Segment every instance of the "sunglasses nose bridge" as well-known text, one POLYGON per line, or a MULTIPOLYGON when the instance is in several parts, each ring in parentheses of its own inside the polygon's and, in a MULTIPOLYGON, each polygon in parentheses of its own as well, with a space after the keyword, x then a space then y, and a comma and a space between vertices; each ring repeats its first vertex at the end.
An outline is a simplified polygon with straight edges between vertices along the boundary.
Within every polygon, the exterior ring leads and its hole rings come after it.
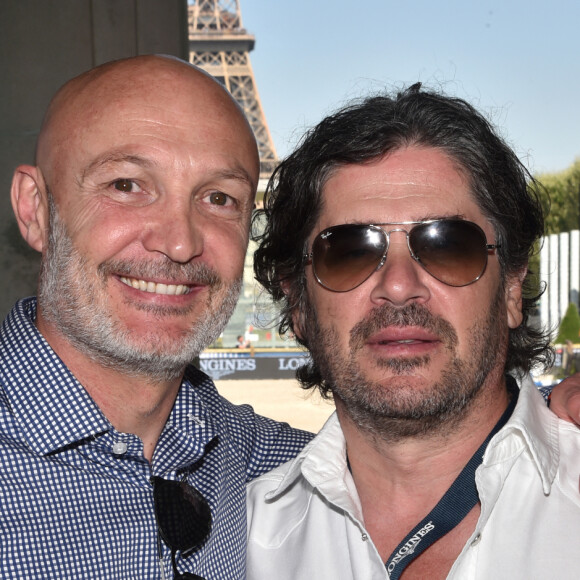
POLYGON ((408 249, 412 258, 416 260, 415 256, 410 245, 409 238, 409 232, 407 229, 399 227, 400 228, 394 228, 387 230, 383 227, 381 228, 386 239, 385 245, 385 250, 382 257, 380 262, 376 269, 376 271, 380 270, 386 262, 389 248, 390 248, 390 237, 392 233, 398 233, 400 232, 405 234, 407 246, 408 249))
POLYGON ((380 260, 373 272, 377 272, 382 268, 386 261, 389 248, 390 244, 390 231, 386 231, 385 229, 381 227, 380 230, 382 232, 384 239, 384 249, 380 258, 380 260))

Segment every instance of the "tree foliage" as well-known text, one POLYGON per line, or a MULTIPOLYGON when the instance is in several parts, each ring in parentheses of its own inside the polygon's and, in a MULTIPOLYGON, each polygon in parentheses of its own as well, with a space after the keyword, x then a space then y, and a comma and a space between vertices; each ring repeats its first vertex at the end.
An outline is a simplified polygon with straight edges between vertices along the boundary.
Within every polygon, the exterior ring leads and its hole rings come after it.
POLYGON ((564 316, 560 324, 558 335, 555 341, 556 344, 563 344, 566 340, 570 340, 574 343, 579 343, 580 327, 580 316, 576 304, 571 302, 568 307, 564 316))
POLYGON ((580 159, 576 159, 570 167, 560 172, 540 174, 535 177, 543 184, 545 196, 541 199, 547 216, 546 223, 546 234, 552 234, 580 229, 580 159))

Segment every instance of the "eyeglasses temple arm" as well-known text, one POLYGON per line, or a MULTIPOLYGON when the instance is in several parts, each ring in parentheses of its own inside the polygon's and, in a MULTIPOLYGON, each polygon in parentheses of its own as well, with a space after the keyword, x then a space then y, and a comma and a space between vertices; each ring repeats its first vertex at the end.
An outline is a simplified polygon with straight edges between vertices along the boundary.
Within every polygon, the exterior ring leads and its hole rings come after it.
POLYGON ((165 572, 164 567, 163 548, 162 541, 161 539, 159 530, 157 530, 157 537, 158 551, 159 559, 161 574, 161 580, 166 580, 165 572))

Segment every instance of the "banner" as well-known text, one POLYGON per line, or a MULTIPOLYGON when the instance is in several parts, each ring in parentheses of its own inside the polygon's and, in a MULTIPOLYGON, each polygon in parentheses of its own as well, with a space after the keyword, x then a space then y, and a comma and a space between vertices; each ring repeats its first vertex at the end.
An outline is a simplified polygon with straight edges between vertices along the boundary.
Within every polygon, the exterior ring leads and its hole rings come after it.
POLYGON ((249 349, 209 349, 201 353, 199 360, 200 369, 214 380, 251 380, 274 379, 295 379, 295 371, 309 359, 307 353, 301 350, 247 348, 249 349))

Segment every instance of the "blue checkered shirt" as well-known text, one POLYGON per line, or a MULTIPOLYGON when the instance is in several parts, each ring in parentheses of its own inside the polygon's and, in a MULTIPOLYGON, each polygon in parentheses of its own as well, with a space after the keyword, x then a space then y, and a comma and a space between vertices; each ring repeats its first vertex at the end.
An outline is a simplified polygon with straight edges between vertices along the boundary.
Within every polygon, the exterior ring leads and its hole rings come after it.
POLYGON ((177 400, 156 448, 152 465, 143 456, 143 445, 138 437, 116 431, 73 375, 51 349, 35 327, 36 300, 31 298, 19 301, 2 325, 0 341, 0 578, 23 579, 123 579, 140 580, 173 578, 170 552, 162 542, 163 561, 160 557, 150 475, 157 475, 169 479, 180 479, 182 471, 189 473, 188 481, 208 499, 213 519, 211 536, 201 549, 184 559, 178 554, 177 565, 180 572, 193 572, 208 580, 244 579, 246 530, 245 485, 250 480, 294 456, 312 436, 254 414, 250 406, 236 406, 221 398, 208 376, 192 367, 187 370, 177 400))

